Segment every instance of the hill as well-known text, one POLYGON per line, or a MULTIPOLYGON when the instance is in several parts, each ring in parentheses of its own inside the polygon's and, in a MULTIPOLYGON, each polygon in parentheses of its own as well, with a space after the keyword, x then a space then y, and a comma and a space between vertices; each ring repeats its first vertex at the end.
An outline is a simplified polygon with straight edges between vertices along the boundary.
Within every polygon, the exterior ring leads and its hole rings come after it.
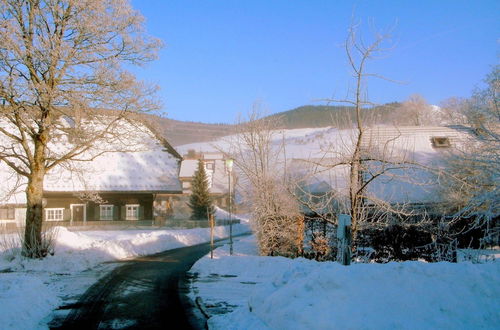
MULTIPOLYGON (((280 125, 276 128, 294 129, 301 128, 317 128, 333 126, 340 128, 351 127, 354 122, 354 108, 345 106, 316 106, 308 105, 267 116, 274 118, 279 118, 280 125)), ((237 126, 233 124, 211 124, 196 122, 180 121, 166 118, 156 117, 152 118, 156 126, 173 146, 201 142, 211 141, 223 136, 230 135, 236 132, 237 126)), ((400 108, 400 103, 390 103, 383 105, 363 110, 363 117, 371 122, 377 124, 382 123, 393 122, 394 114, 400 108)))
POLYGON ((168 141, 168 142, 174 146, 191 143, 211 141, 223 136, 233 134, 236 128, 235 125, 227 124, 212 124, 196 122, 182 121, 158 117, 154 117, 154 123, 157 128, 168 141))
MULTIPOLYGON (((290 110, 274 114, 268 117, 279 118, 281 123, 280 128, 290 129, 301 128, 316 128, 332 126, 340 128, 351 127, 355 120, 355 116, 354 107, 348 106, 318 106, 306 105, 290 110)), ((400 107, 400 103, 391 103, 371 108, 363 109, 363 118, 371 123, 376 124, 386 122, 392 120, 394 112, 400 107)))

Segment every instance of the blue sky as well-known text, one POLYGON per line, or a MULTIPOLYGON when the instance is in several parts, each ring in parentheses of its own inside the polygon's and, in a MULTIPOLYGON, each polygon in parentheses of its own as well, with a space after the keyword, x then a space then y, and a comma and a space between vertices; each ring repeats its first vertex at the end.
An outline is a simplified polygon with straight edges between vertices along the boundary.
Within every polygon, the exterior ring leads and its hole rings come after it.
POLYGON ((341 45, 345 39, 353 12, 357 20, 362 22, 362 34, 369 40, 372 24, 380 31, 396 26, 392 33, 396 46, 382 58, 369 64, 368 70, 405 83, 394 84, 378 80, 370 80, 367 87, 370 100, 379 103, 402 101, 414 93, 421 94, 429 103, 436 104, 451 96, 467 97, 490 70, 491 66, 499 62, 500 36, 500 1, 462 1, 458 0, 420 1, 247 0, 132 0, 133 6, 145 16, 147 32, 165 41, 159 60, 135 71, 141 79, 160 85, 160 95, 167 117, 174 119, 219 123, 234 123, 239 113, 247 113, 255 102, 259 102, 267 113, 274 113, 309 104, 325 104, 317 100, 332 97, 345 98, 347 88, 352 85, 345 54, 341 45))

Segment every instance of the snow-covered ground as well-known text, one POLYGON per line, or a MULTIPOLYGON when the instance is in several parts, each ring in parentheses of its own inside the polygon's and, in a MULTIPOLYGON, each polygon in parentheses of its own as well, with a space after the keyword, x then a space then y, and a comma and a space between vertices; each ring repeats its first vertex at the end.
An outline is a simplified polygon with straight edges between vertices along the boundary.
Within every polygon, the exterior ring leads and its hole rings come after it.
POLYGON ((208 322, 210 329, 498 329, 500 322, 500 265, 499 261, 482 264, 462 263, 435 263, 411 262, 380 264, 355 264, 347 267, 331 262, 318 262, 300 258, 292 260, 280 257, 258 257, 254 238, 241 238, 234 246, 235 255, 229 256, 227 246, 216 249, 214 260, 204 256, 190 270, 198 275, 192 284, 192 298, 200 297, 207 313, 212 316, 208 322))
MULTIPOLYGON (((9 249, 9 243, 17 234, 1 235, 0 256, 0 329, 45 329, 52 316, 52 312, 63 303, 73 302, 92 284, 116 266, 113 261, 129 259, 137 256, 151 254, 175 248, 193 245, 209 241, 209 228, 201 228, 182 230, 123 230, 89 231, 73 232, 63 227, 56 227, 57 233, 55 255, 41 260, 31 260, 20 257, 19 248, 9 249)), ((228 237, 229 227, 215 227, 215 238, 228 237)), ((246 224, 235 224, 232 232, 238 234, 249 230, 246 224)))

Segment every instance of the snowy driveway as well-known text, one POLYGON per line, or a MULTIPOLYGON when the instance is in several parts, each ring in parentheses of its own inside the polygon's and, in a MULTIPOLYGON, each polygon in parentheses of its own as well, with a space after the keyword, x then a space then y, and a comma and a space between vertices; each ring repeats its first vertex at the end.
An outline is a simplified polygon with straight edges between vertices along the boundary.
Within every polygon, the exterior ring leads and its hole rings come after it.
POLYGON ((204 328, 204 320, 199 321, 188 299, 184 298, 185 288, 182 284, 186 273, 196 260, 207 254, 210 250, 210 244, 199 245, 166 251, 158 254, 142 257, 129 261, 118 267, 87 290, 77 303, 61 308, 71 308, 69 315, 63 320, 54 319, 48 326, 58 329, 111 329, 134 328, 146 329, 173 328, 177 329, 204 328))

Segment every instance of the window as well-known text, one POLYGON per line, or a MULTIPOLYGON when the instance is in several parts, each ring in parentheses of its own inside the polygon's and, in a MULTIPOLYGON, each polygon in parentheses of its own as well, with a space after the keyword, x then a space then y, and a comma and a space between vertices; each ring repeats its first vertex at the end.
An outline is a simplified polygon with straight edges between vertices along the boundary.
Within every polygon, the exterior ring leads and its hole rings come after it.
POLYGON ((0 220, 14 220, 15 218, 15 209, 12 207, 8 208, 0 208, 0 220))
POLYGON ((191 182, 183 181, 182 183, 182 187, 186 189, 192 188, 191 187, 191 182))
POLYGON ((100 220, 113 220, 113 205, 100 205, 100 220))
POLYGON ((137 204, 127 204, 126 207, 126 220, 139 220, 139 205, 137 204))
POLYGON ((215 165, 214 162, 206 162, 205 164, 205 168, 208 170, 214 170, 215 165))
POLYGON ((444 148, 449 147, 451 146, 450 141, 448 137, 433 137, 431 138, 432 146, 435 148, 444 148))
POLYGON ((46 220, 47 221, 63 221, 64 219, 64 208, 47 208, 46 210, 45 208, 46 220))

